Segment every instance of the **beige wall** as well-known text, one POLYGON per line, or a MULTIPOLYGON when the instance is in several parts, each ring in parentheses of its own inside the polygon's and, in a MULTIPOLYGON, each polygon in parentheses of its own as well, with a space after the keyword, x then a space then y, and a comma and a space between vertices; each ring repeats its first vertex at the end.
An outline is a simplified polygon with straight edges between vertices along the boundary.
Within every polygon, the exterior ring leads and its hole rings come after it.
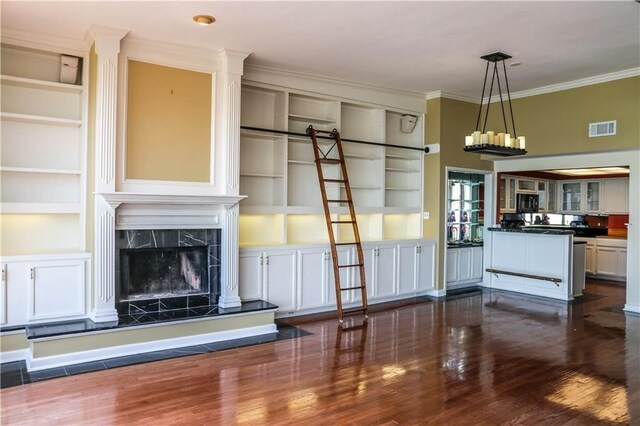
MULTIPOLYGON (((630 149, 638 148, 640 144, 640 77, 634 77, 614 81, 513 100, 513 105, 517 134, 526 136, 528 156, 550 155, 630 149), (617 134, 612 136, 588 138, 588 123, 605 121, 617 120, 617 134)), ((487 130, 503 131, 504 127, 500 108, 492 108, 487 130)), ((509 131, 512 125, 508 120, 509 131)))
POLYGON ((212 76, 208 74, 136 61, 129 61, 128 66, 126 166, 126 178, 133 179, 202 182, 210 182, 211 111, 212 101, 212 76))

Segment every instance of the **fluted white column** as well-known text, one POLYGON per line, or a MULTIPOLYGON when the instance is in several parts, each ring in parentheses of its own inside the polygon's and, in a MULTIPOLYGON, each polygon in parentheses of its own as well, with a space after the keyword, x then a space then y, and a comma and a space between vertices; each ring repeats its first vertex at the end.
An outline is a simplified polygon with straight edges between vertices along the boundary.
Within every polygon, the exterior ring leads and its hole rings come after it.
POLYGON ((96 97, 95 154, 95 181, 94 212, 94 290, 92 318, 96 323, 117 320, 117 313, 115 307, 115 210, 116 206, 108 204, 100 194, 115 191, 116 159, 116 126, 118 59, 121 40, 128 31, 101 27, 91 27, 90 33, 94 40, 97 57, 96 97))
MULTIPOLYGON (((243 73, 243 62, 248 53, 225 50, 221 50, 223 82, 223 97, 222 101, 223 117, 223 135, 224 156, 226 160, 225 181, 225 195, 239 195, 240 161, 239 157, 240 151, 241 78, 243 73)), ((237 205, 225 210, 224 227, 222 231, 222 262, 221 279, 222 285, 219 303, 221 307, 235 307, 240 306, 238 283, 239 269, 239 229, 238 225, 239 207, 237 205)))

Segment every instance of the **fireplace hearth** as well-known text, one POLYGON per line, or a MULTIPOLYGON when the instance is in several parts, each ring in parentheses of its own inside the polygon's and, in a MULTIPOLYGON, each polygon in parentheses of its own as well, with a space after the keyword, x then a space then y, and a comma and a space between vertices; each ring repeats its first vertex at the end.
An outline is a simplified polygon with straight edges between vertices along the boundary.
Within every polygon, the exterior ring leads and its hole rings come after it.
POLYGON ((125 230, 116 232, 116 279, 117 299, 116 308, 120 315, 129 315, 144 314, 181 309, 215 307, 220 293, 220 274, 221 234, 219 229, 201 229, 199 230, 125 230))

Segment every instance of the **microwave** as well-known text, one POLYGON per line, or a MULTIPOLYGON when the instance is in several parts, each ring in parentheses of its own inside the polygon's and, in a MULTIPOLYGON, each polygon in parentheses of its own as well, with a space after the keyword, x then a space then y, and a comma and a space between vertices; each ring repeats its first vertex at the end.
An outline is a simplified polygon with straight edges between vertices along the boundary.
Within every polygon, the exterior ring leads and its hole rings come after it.
POLYGON ((539 195, 535 194, 516 194, 516 213, 537 213, 539 210, 539 195))

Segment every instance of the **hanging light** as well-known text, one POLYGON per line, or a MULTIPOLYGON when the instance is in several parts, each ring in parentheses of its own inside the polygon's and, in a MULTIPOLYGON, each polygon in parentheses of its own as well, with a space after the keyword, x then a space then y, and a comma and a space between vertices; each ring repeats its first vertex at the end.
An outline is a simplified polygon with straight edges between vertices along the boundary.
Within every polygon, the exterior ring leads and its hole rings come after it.
POLYGON ((522 155, 528 153, 525 149, 525 136, 517 136, 506 69, 505 60, 511 58, 511 56, 501 52, 496 52, 480 57, 487 62, 478 116, 475 131, 470 135, 465 137, 465 145, 464 150, 468 152, 472 152, 506 156, 522 155), (494 81, 497 83, 504 126, 504 133, 498 133, 494 131, 487 131, 486 126, 490 107, 494 81), (484 98, 488 74, 491 62, 493 65, 493 69, 487 104, 482 122, 482 128, 480 128, 484 98), (506 89, 506 100, 504 99, 500 79, 498 68, 498 62, 502 62, 503 73, 506 89), (505 110, 505 101, 508 100, 508 106, 511 118, 512 129, 513 133, 509 132, 505 110))

